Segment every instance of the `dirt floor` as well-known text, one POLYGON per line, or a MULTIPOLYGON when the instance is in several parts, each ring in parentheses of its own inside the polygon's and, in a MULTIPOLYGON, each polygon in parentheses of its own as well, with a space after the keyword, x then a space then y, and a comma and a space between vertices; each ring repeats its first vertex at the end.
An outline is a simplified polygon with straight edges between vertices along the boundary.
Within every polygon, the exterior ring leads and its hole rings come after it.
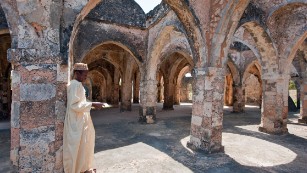
MULTIPOLYGON (((93 111, 92 115, 96 131, 95 159, 97 172, 127 173, 148 172, 160 173, 177 172, 212 172, 216 173, 235 172, 307 172, 306 166, 307 158, 307 125, 297 124, 298 114, 293 113, 289 115, 289 125, 288 123, 289 134, 278 136, 262 133, 257 130, 260 120, 260 109, 256 107, 246 106, 246 113, 238 114, 231 113, 231 108, 224 107, 224 116, 223 145, 225 148, 225 153, 211 154, 207 155, 200 153, 195 153, 186 147, 186 143, 189 139, 191 115, 191 104, 184 104, 180 106, 175 106, 175 111, 162 111, 162 105, 159 104, 157 114, 157 123, 150 125, 140 124, 137 122, 138 116, 138 106, 134 104, 132 112, 120 113, 118 108, 112 108, 99 111, 93 111)), ((3 129, 0 133, 0 172, 9 172, 10 131, 3 129)))

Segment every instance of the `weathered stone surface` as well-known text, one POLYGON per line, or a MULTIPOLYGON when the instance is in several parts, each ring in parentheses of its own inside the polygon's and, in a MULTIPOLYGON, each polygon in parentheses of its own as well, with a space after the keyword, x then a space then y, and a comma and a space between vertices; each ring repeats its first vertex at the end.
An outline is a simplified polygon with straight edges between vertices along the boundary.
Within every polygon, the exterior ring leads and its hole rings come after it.
POLYGON ((89 13, 87 17, 91 19, 105 21, 112 23, 122 24, 125 25, 144 28, 145 26, 146 19, 144 11, 141 8, 137 3, 132 0, 105 0, 100 3, 89 13))
POLYGON ((61 101, 56 101, 55 108, 55 113, 58 121, 59 120, 64 122, 65 117, 66 113, 66 103, 61 101))
MULTIPOLYGON (((225 99, 228 105, 233 105, 234 112, 242 112, 245 104, 244 96, 248 96, 248 102, 254 97, 258 105, 262 103, 262 117, 260 130, 269 133, 278 134, 287 132, 288 98, 288 89, 289 77, 303 79, 306 74, 306 14, 307 7, 305 1, 270 1, 264 0, 254 1, 209 1, 199 0, 187 1, 165 0, 155 9, 146 15, 136 2, 129 0, 84 0, 46 1, 26 0, 21 1, 11 0, 2 0, 0 4, 0 61, 0 113, 7 116, 11 110, 12 141, 11 160, 17 172, 62 172, 62 138, 63 122, 65 115, 67 84, 71 76, 73 62, 84 62, 89 64, 91 75, 85 84, 90 99, 107 102, 117 107, 121 101, 121 110, 130 110, 133 87, 133 102, 140 102, 140 122, 155 123, 157 101, 164 101, 164 109, 173 109, 174 103, 179 104, 181 79, 191 68, 194 82, 189 81, 193 89, 193 99, 190 147, 208 153, 222 151, 223 147, 221 143, 222 133, 224 90, 226 95, 225 99), (254 83, 250 82, 249 77, 254 75, 254 83), (225 74, 227 79, 225 88, 225 74)), ((306 122, 307 108, 305 83, 300 80, 302 105, 300 122, 306 122)), ((190 92, 185 86, 186 95, 190 92)))
POLYGON ((11 127, 14 128, 20 128, 20 102, 13 101, 11 105, 11 127))
POLYGON ((50 100, 48 101, 35 101, 37 102, 31 101, 21 102, 20 104, 20 108, 23 112, 20 112, 20 126, 25 129, 28 129, 37 128, 41 126, 53 125, 55 120, 57 116, 55 113, 55 107, 56 105, 54 100, 50 100))
POLYGON ((50 84, 21 84, 20 87, 20 100, 23 101, 38 101, 49 100, 55 97, 56 93, 56 88, 54 85, 50 84))

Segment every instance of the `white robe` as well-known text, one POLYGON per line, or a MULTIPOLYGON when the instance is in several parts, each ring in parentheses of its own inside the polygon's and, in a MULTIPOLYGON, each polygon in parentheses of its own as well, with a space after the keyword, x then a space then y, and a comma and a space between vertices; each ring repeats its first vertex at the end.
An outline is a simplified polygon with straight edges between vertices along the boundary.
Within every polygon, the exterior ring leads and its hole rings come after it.
POLYGON ((63 139, 63 161, 64 169, 65 173, 80 173, 93 168, 94 151, 95 139, 95 132, 94 128, 90 114, 92 103, 86 101, 85 92, 82 84, 76 80, 72 80, 67 90, 67 108, 64 126, 63 139))

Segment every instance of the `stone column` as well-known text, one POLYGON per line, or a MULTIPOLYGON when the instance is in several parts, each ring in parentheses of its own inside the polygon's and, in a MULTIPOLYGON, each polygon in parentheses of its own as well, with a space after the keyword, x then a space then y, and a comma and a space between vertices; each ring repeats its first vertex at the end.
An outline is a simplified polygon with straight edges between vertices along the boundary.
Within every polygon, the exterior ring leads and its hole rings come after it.
POLYGON ((114 83, 113 84, 113 88, 112 86, 113 90, 113 94, 111 99, 111 103, 114 107, 118 107, 119 105, 119 86, 118 82, 114 83))
POLYGON ((270 78, 263 77, 262 81, 263 89, 263 96, 261 112, 262 117, 261 118, 261 125, 260 123, 259 131, 272 134, 283 134, 288 132, 287 126, 288 106, 288 87, 289 79, 280 77, 268 77, 270 78))
POLYGON ((193 105, 192 110, 191 131, 191 135, 190 140, 187 145, 190 149, 202 151, 206 153, 211 153, 223 151, 224 149, 222 145, 222 133, 223 111, 223 106, 224 102, 223 100, 225 80, 224 71, 222 68, 208 67, 210 68, 198 69, 194 69, 193 72, 194 81, 193 92, 193 105))
POLYGON ((164 83, 164 97, 163 110, 174 110, 173 106, 174 104, 174 92, 175 86, 173 82, 166 79, 164 83))
POLYGON ((12 97, 11 124, 11 152, 10 157, 13 169, 12 172, 63 172, 62 154, 63 132, 63 126, 66 108, 66 90, 68 79, 69 70, 67 65, 62 65, 62 57, 42 56, 36 53, 36 49, 11 49, 9 52, 9 61, 13 64, 12 77, 12 89, 13 93, 12 97))
POLYGON ((301 105, 300 109, 300 113, 301 117, 298 121, 300 123, 302 123, 307 124, 307 78, 304 78, 302 82, 301 81, 300 99, 301 105))
POLYGON ((162 102, 163 98, 162 87, 163 89, 163 84, 159 82, 157 87, 158 91, 157 96, 157 102, 160 103, 162 102))
POLYGON ((140 86, 141 96, 141 100, 139 114, 139 121, 141 122, 145 122, 149 124, 151 124, 155 122, 156 118, 156 106, 157 98, 157 81, 155 80, 143 80, 145 81, 141 81, 140 86))
POLYGON ((107 90, 106 95, 106 102, 110 104, 113 104, 113 95, 114 91, 112 90, 113 86, 112 79, 109 79, 109 81, 106 81, 106 92, 107 90))
POLYGON ((131 107, 132 103, 131 104, 132 89, 132 85, 131 81, 124 81, 123 83, 122 81, 121 96, 121 100, 120 111, 122 112, 127 111, 131 111, 131 107))
POLYGON ((181 90, 181 85, 177 83, 175 86, 175 91, 174 92, 175 96, 174 101, 174 105, 180 105, 181 90))
POLYGON ((233 98, 234 98, 233 101, 234 101, 233 106, 233 112, 240 113, 244 112, 245 104, 245 92, 243 87, 241 86, 243 85, 235 85, 233 89, 234 89, 233 98))
POLYGON ((138 77, 135 77, 134 83, 132 84, 134 84, 133 91, 133 103, 139 103, 139 99, 141 98, 139 98, 140 86, 140 79, 139 81, 138 77))

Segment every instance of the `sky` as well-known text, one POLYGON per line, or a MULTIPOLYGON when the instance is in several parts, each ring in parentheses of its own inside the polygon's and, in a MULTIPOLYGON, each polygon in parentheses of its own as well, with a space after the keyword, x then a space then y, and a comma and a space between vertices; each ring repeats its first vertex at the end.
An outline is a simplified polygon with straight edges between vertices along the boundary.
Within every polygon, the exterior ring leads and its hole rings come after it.
POLYGON ((137 2, 143 9, 145 13, 147 13, 159 4, 160 4, 161 0, 135 0, 135 2, 137 2))

